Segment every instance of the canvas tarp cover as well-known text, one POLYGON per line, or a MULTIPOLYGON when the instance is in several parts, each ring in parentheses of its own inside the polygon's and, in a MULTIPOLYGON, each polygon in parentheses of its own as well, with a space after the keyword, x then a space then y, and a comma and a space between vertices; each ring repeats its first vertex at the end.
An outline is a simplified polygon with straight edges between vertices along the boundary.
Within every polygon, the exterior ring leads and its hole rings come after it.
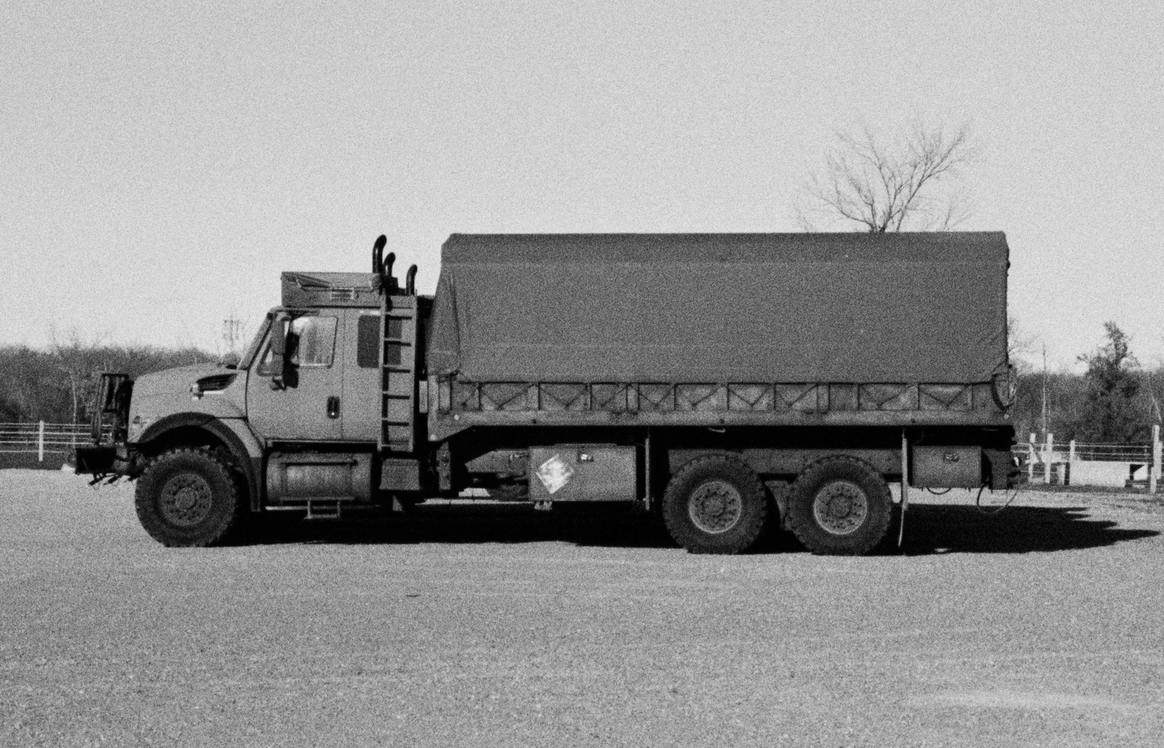
POLYGON ((1007 366, 1006 303, 1008 248, 1002 232, 984 233, 676 235, 452 235, 445 244, 433 311, 428 364, 430 372, 478 382, 898 382, 963 383, 987 381, 1007 366))

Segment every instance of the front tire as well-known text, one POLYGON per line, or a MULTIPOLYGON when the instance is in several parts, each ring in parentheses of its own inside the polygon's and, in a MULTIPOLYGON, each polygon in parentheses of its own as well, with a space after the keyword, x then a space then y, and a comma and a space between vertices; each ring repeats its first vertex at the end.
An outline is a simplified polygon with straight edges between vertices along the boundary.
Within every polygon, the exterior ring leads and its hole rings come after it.
POLYGON ((892 505, 892 498, 888 487, 880 474, 865 462, 854 458, 838 456, 821 459, 806 468, 793 484, 789 501, 789 523, 795 535, 806 548, 815 554, 834 555, 864 555, 880 543, 888 531, 892 505))
POLYGON ((676 543, 693 553, 722 554, 735 554, 751 548, 763 530, 769 506, 763 488, 754 472, 740 460, 728 455, 709 455, 689 461, 671 479, 663 497, 662 514, 669 533, 676 543))
POLYGON ((166 452, 151 461, 136 484, 135 505, 140 523, 154 539, 169 547, 202 547, 219 543, 240 523, 242 507, 237 484, 227 463, 211 451, 204 449, 182 448, 166 452))

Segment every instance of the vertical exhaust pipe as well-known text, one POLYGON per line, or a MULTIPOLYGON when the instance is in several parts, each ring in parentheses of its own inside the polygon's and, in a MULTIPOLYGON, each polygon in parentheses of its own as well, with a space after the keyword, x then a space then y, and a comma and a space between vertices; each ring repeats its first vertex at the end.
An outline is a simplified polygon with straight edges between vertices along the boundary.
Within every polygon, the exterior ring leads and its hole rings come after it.
POLYGON ((374 244, 372 262, 372 273, 376 275, 382 274, 383 270, 383 251, 387 243, 386 235, 381 234, 376 240, 374 244))
POLYGON ((415 295, 415 278, 418 270, 417 265, 413 264, 408 268, 406 279, 406 295, 415 295))

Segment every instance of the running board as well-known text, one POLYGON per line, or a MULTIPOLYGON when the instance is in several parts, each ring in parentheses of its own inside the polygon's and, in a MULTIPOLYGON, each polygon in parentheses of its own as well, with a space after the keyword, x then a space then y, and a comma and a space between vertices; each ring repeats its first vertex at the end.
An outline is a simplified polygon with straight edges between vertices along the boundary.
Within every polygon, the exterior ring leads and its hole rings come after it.
POLYGON ((309 500, 306 507, 307 511, 305 519, 310 520, 321 520, 330 519, 337 520, 342 519, 342 502, 338 501, 318 502, 314 502, 309 500))

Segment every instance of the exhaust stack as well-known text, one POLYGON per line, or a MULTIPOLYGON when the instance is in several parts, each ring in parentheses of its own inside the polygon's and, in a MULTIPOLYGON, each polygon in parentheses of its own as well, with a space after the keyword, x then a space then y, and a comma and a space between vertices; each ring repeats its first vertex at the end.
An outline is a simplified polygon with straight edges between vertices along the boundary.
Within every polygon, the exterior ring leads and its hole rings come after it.
POLYGON ((383 270, 383 251, 387 243, 386 235, 381 234, 374 243, 372 262, 372 273, 376 275, 382 274, 383 270))

